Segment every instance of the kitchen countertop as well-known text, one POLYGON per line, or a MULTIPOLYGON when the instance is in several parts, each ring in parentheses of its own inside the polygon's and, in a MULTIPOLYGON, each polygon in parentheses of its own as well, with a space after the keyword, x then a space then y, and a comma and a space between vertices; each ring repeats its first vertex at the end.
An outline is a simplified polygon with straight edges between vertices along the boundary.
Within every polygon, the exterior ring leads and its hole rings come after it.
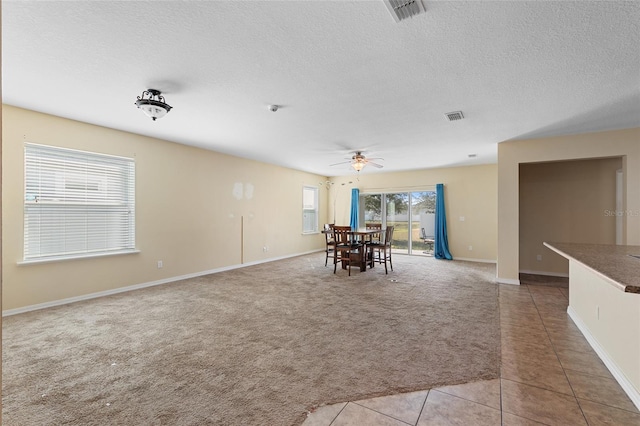
POLYGON ((545 246, 565 257, 576 261, 591 269, 615 287, 627 293, 640 293, 640 246, 605 245, 599 244, 591 244, 544 242, 545 246))

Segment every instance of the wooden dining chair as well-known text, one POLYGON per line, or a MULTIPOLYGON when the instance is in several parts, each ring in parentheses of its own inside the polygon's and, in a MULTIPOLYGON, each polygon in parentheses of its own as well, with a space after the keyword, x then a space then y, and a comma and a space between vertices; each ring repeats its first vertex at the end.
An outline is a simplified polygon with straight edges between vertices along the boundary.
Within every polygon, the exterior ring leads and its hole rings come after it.
POLYGON ((325 259, 325 267, 327 266, 329 257, 335 258, 335 246, 336 244, 334 238, 332 229, 335 224, 324 224, 323 232, 325 236, 325 244, 326 242, 325 251, 326 256, 325 259))
POLYGON ((384 263, 385 269, 385 274, 388 274, 387 263, 388 260, 391 269, 393 272, 392 260, 391 245, 393 238, 394 226, 387 226, 384 235, 383 241, 379 244, 371 244, 371 263, 384 263))
POLYGON ((351 265, 356 253, 360 254, 359 250, 362 250, 362 244, 352 239, 353 235, 350 226, 333 226, 333 238, 336 244, 334 254, 334 275, 336 272, 338 263, 347 264, 349 277, 351 274, 351 265))
POLYGON ((378 230, 381 232, 371 234, 368 236, 367 247, 367 258, 366 262, 369 267, 372 268, 374 267, 373 256, 373 247, 382 244, 383 238, 382 223, 366 223, 365 226, 367 230, 378 230))
POLYGON ((380 223, 366 223, 365 226, 367 230, 380 230, 381 232, 379 233, 371 234, 369 237, 369 243, 379 243, 382 241, 382 224, 380 223))

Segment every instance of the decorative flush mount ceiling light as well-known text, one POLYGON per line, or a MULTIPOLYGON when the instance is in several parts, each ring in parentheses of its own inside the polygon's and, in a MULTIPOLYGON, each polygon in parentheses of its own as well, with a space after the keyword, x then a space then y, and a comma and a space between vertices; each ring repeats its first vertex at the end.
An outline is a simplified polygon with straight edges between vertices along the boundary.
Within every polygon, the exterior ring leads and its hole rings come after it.
POLYGON ((142 95, 137 97, 136 106, 154 121, 158 118, 161 118, 167 114, 172 108, 170 105, 166 104, 164 98, 159 90, 149 89, 142 92, 142 95))

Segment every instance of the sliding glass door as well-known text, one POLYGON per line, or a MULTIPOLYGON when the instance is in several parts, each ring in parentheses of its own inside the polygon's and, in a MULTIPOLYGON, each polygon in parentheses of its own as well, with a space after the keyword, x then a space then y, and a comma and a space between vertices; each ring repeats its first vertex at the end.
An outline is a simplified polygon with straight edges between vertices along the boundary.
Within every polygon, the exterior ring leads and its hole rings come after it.
POLYGON ((410 236, 409 199, 409 193, 395 193, 391 194, 384 194, 385 202, 386 221, 384 227, 394 225, 394 230, 392 246, 394 252, 409 254, 410 250, 410 236))
POLYGON ((433 255, 433 250, 435 234, 435 205, 436 195, 435 191, 424 191, 420 192, 415 192, 411 193, 411 220, 412 252, 416 254, 433 255))
POLYGON ((360 196, 360 208, 361 210, 359 220, 360 224, 383 224, 382 205, 382 200, 383 194, 365 194, 360 196))
POLYGON ((385 228, 390 225, 394 225, 394 233, 392 247, 394 253, 399 253, 425 255, 433 255, 433 239, 435 224, 435 191, 418 191, 414 192, 384 193, 380 194, 362 194, 360 201, 360 222, 365 224, 380 223, 385 228))

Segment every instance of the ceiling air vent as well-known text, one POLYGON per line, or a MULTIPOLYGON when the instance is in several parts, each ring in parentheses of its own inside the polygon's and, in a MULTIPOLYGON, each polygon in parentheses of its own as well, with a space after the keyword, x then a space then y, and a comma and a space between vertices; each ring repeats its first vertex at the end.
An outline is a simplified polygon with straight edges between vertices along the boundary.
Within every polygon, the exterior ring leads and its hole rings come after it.
POLYGON ((445 113, 445 115, 449 121, 455 121, 460 120, 464 118, 462 111, 457 111, 453 112, 445 113))
POLYGON ((383 1, 389 10, 395 21, 399 22, 403 20, 425 12, 425 8, 422 0, 383 0, 383 1))

